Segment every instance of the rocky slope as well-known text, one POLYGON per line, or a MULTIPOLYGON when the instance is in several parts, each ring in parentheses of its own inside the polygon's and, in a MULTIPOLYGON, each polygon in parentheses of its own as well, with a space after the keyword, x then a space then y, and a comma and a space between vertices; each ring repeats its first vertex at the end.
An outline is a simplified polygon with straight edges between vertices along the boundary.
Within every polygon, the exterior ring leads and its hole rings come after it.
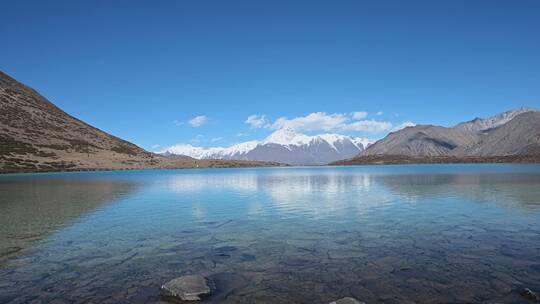
POLYGON ((391 133, 383 139, 378 141, 364 151, 361 155, 381 155, 379 154, 394 155, 427 156, 432 156, 445 155, 449 153, 457 147, 474 143, 478 135, 459 129, 428 125, 417 125, 419 126, 409 127, 399 131, 391 133))
POLYGON ((178 145, 170 147, 161 152, 167 154, 184 155, 199 159, 220 159, 276 162, 294 165, 322 165, 335 161, 352 157, 356 155, 364 149, 364 145, 368 145, 369 141, 365 139, 348 137, 343 135, 333 134, 323 134, 314 136, 310 136, 299 133, 290 128, 285 128, 276 131, 262 141, 251 141, 242 143, 225 148, 206 148, 194 147, 190 145, 178 145))
POLYGON ((533 161, 540 158, 540 112, 526 108, 522 108, 505 112, 486 119, 477 118, 471 121, 459 124, 451 128, 428 125, 420 125, 404 129, 390 134, 372 145, 353 159, 342 163, 349 163, 353 162, 362 163, 376 161, 401 162, 458 162, 462 160, 466 162, 481 162, 481 157, 490 158, 494 161, 533 161))
POLYGON ((485 130, 480 134, 477 141, 470 145, 457 148, 450 154, 458 156, 494 156, 517 155, 540 155, 540 112, 534 111, 530 111, 519 114, 507 122, 497 127, 485 130))
POLYGON ((216 166, 242 166, 265 165, 256 163, 207 161, 202 162, 191 159, 174 159, 165 157, 148 152, 133 144, 104 132, 77 119, 64 112, 34 90, 20 83, 6 74, 0 72, 0 173, 11 172, 55 171, 78 170, 123 169, 172 168, 216 166))

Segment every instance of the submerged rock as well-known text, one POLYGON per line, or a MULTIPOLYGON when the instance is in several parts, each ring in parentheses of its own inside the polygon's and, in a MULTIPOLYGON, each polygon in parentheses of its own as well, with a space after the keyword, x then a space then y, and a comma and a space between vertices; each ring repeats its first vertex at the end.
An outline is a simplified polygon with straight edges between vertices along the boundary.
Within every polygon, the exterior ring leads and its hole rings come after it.
POLYGON ((525 288, 520 294, 520 295, 529 300, 537 302, 540 302, 540 297, 534 292, 530 289, 529 288, 525 288))
POLYGON ((178 298, 185 301, 197 301, 201 300, 201 297, 209 294, 211 291, 206 278, 200 275, 188 275, 176 278, 164 284, 161 288, 166 294, 166 296, 170 296, 178 298))
POLYGON ((231 294, 236 290, 240 290, 246 287, 250 282, 243 276, 236 273, 228 272, 223 272, 221 273, 216 273, 209 276, 208 278, 212 283, 213 294, 212 295, 212 300, 217 303, 225 302, 231 294))
POLYGON ((349 297, 345 297, 345 298, 340 299, 332 302, 328 304, 365 304, 365 302, 361 302, 353 298, 349 297))
POLYGON ((248 262, 257 260, 255 256, 250 254, 245 253, 241 255, 241 261, 248 262))

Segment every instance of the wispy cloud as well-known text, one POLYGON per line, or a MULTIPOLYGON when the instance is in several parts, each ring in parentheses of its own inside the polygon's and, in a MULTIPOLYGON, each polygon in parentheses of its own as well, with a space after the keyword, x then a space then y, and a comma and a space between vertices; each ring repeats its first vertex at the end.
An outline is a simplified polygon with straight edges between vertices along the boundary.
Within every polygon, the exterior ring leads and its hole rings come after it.
POLYGON ((347 123, 351 119, 345 114, 328 114, 324 112, 314 112, 316 113, 311 113, 305 116, 289 119, 286 117, 282 117, 278 118, 275 122, 270 125, 270 129, 276 130, 287 127, 300 131, 331 131, 336 129, 337 127, 347 123))
POLYGON ((384 112, 380 111, 375 114, 378 116, 380 116, 384 114, 384 112))
POLYGON ((156 149, 160 147, 160 145, 158 144, 153 145, 151 147, 152 149, 156 149))
POLYGON ((188 122, 192 127, 196 128, 200 127, 208 122, 208 117, 204 115, 201 115, 197 116, 188 121, 188 122))
POLYGON ((224 139, 223 137, 215 137, 217 138, 213 138, 212 137, 211 142, 216 142, 220 141, 224 139))
POLYGON ((204 135, 200 134, 191 139, 191 142, 196 144, 201 142, 204 138, 204 135))
POLYGON ((360 111, 362 112, 353 112, 352 115, 353 119, 358 120, 365 119, 363 118, 367 117, 368 113, 366 112, 360 111))
POLYGON ((383 121, 378 121, 371 119, 373 120, 363 120, 357 121, 339 126, 339 130, 346 131, 354 131, 372 133, 381 133, 390 130, 392 127, 392 123, 383 121))
POLYGON ((267 119, 265 115, 252 115, 248 117, 245 122, 247 124, 249 124, 251 129, 255 129, 265 127, 268 123, 267 119))
POLYGON ((268 128, 275 130, 287 127, 300 131, 309 131, 342 132, 351 131, 371 133, 380 133, 388 131, 392 129, 393 125, 391 122, 385 121, 379 121, 374 119, 368 120, 363 119, 369 114, 366 112, 339 113, 328 114, 324 112, 315 112, 304 116, 292 118, 281 117, 271 124, 267 124, 268 128))
POLYGON ((395 126, 390 130, 393 132, 398 131, 407 127, 413 126, 417 125, 416 124, 410 121, 407 121, 395 126))
POLYGON ((185 123, 183 122, 178 120, 174 120, 173 123, 174 125, 179 126, 183 125, 185 123))

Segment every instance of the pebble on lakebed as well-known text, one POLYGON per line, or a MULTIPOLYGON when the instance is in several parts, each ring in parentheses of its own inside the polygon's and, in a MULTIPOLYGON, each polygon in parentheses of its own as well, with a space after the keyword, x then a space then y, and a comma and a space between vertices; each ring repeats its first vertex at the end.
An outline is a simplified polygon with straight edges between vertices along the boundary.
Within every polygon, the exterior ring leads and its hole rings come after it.
POLYGON ((340 299, 332 302, 328 304, 365 304, 365 302, 361 302, 353 298, 349 297, 345 297, 345 298, 340 299))
POLYGON ((540 297, 534 292, 530 289, 529 288, 525 288, 520 294, 525 298, 532 301, 539 302, 540 302, 540 297))
POLYGON ((200 275, 186 275, 174 279, 162 285, 161 289, 165 292, 165 296, 169 296, 178 298, 184 301, 199 301, 204 296, 210 294, 211 290, 209 286, 206 278, 200 275))

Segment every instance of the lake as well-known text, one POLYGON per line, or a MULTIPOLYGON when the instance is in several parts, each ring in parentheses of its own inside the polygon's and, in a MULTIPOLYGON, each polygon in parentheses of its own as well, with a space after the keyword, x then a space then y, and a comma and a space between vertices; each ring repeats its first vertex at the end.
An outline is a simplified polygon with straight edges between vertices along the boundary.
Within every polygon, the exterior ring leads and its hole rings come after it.
POLYGON ((349 295, 368 303, 528 303, 519 293, 526 287, 540 292, 540 165, 398 165, 392 166, 317 167, 241 169, 210 169, 1 175, 0 183, 0 303, 160 303, 160 285, 184 274, 203 274, 215 284, 216 290, 204 303, 327 303, 349 295))

